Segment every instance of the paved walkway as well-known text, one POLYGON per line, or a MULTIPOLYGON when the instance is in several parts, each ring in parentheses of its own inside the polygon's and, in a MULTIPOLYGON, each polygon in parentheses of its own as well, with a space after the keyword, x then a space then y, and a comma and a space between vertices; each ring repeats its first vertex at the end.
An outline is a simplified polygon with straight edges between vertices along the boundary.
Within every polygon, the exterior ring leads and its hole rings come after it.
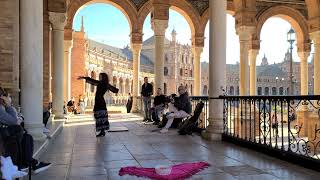
POLYGON ((55 139, 46 152, 42 155, 41 159, 52 162, 54 165, 48 170, 40 174, 32 177, 35 180, 60 180, 64 179, 75 180, 104 180, 125 179, 129 180, 138 179, 144 179, 131 176, 118 176, 119 168, 125 166, 134 166, 153 167, 160 164, 165 165, 170 165, 185 162, 205 161, 209 162, 212 166, 205 170, 193 176, 191 179, 206 179, 210 180, 231 179, 258 180, 271 179, 307 179, 319 179, 320 173, 299 167, 289 163, 243 148, 224 142, 208 142, 203 140, 198 136, 179 136, 174 130, 170 130, 166 135, 151 131, 157 128, 152 125, 145 125, 141 123, 141 118, 137 116, 129 114, 130 115, 111 115, 111 126, 124 126, 128 128, 129 132, 108 133, 106 137, 97 139, 95 136, 93 123, 88 122, 84 124, 66 124, 61 134, 55 139))

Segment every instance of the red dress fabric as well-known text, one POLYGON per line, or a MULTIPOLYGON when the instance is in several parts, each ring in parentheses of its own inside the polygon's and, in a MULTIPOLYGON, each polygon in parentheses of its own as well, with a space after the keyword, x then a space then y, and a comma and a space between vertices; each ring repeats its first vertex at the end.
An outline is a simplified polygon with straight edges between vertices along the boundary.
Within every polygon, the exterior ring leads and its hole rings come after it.
POLYGON ((183 180, 190 177, 195 174, 206 168, 210 166, 210 164, 206 162, 198 162, 194 163, 184 163, 172 166, 171 174, 167 175, 161 175, 157 174, 155 168, 132 167, 124 167, 119 170, 119 174, 120 176, 127 175, 132 175, 140 177, 145 177, 157 180, 183 180))

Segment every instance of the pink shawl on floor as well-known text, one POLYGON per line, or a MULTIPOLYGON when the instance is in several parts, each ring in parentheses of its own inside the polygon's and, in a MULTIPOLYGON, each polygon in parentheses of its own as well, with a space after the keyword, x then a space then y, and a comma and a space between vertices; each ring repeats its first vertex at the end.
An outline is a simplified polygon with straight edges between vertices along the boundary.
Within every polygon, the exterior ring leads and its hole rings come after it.
POLYGON ((119 170, 119 175, 122 176, 128 174, 128 175, 132 175, 140 177, 145 177, 157 180, 182 180, 188 178, 206 168, 210 166, 210 164, 206 162, 197 162, 195 163, 184 163, 172 166, 171 174, 167 175, 160 175, 156 173, 155 168, 132 167, 124 167, 119 170))

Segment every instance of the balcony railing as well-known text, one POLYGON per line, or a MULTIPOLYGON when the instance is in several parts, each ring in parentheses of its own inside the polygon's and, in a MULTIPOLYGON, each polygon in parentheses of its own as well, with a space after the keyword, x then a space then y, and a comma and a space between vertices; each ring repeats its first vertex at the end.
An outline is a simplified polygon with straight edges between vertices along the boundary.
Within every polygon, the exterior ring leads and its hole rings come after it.
POLYGON ((320 120, 319 116, 320 108, 320 96, 221 96, 218 98, 223 99, 224 108, 223 113, 224 128, 223 133, 223 139, 229 141, 249 147, 253 147, 259 151, 267 153, 280 158, 294 162, 313 169, 320 170, 320 120))

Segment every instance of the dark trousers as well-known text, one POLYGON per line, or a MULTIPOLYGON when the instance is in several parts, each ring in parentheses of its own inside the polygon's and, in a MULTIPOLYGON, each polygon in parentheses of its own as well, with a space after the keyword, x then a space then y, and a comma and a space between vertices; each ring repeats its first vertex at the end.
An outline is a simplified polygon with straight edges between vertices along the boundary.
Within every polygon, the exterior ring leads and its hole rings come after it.
POLYGON ((5 139, 4 142, 5 156, 10 156, 12 159, 13 163, 19 167, 20 168, 23 166, 35 165, 39 162, 38 161, 32 158, 33 154, 34 144, 32 136, 24 132, 24 130, 20 127, 22 126, 17 126, 13 129, 15 129, 15 134, 5 139))

